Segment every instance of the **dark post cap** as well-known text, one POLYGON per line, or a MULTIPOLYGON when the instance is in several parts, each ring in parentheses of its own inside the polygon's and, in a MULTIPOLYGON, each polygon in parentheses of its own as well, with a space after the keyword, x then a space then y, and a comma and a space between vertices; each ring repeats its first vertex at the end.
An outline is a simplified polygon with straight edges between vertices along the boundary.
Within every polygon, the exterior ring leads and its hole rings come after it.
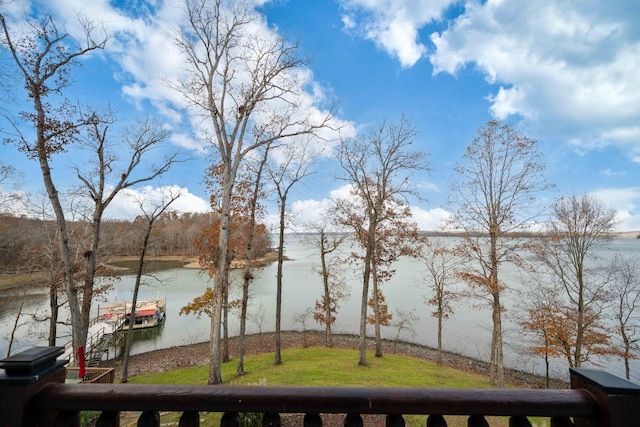
POLYGON ((640 385, 602 370, 585 368, 570 368, 570 374, 575 375, 588 383, 596 386, 608 394, 627 395, 640 395, 640 385))
POLYGON ((48 373, 56 370, 67 364, 68 360, 57 361, 57 357, 64 353, 64 347, 56 346, 52 347, 33 347, 20 353, 10 356, 4 359, 0 360, 0 367, 5 370, 5 374, 0 374, 0 382, 5 383, 26 383, 35 381, 40 377, 48 373))

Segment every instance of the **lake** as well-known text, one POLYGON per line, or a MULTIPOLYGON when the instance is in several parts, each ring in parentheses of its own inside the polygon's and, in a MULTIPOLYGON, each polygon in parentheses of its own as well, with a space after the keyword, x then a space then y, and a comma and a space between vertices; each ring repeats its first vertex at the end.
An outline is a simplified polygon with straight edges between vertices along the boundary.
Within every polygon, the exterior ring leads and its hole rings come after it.
MULTIPOLYGON (((155 273, 155 279, 146 278, 138 299, 165 298, 167 302, 167 319, 162 329, 144 331, 137 334, 132 353, 136 354, 159 349, 205 341, 209 340, 210 320, 207 316, 199 318, 195 315, 179 315, 179 309, 203 292, 208 283, 208 276, 198 269, 175 268, 155 273)), ((302 330, 302 324, 294 320, 296 316, 315 304, 315 300, 321 298, 322 288, 321 276, 316 272, 321 262, 316 250, 305 242, 305 236, 287 235, 285 252, 289 260, 284 263, 282 328, 302 330)), ((401 259, 394 266, 397 271, 393 279, 382 287, 391 313, 400 310, 413 313, 419 317, 414 327, 416 334, 404 333, 401 339, 435 347, 437 343, 437 319, 431 316, 432 308, 424 302, 429 294, 426 288, 427 273, 417 260, 401 259)), ((447 350, 483 360, 488 360, 491 336, 491 317, 488 308, 476 308, 470 301, 462 301, 455 306, 455 313, 443 326, 443 348, 447 350)), ((253 320, 247 322, 248 333, 275 330, 276 262, 256 272, 251 292, 250 310, 253 320)), ((519 327, 514 323, 517 293, 507 291, 502 299, 506 310, 504 320, 505 366, 540 373, 544 373, 544 363, 541 357, 530 354, 519 327)), ((0 294, 0 354, 5 355, 8 347, 8 335, 11 330, 21 303, 24 313, 38 313, 44 316, 48 309, 48 298, 45 290, 37 290, 19 299, 6 294, 0 294)), ((341 302, 333 332, 358 334, 362 277, 358 268, 349 277, 350 297, 341 302)), ((43 330, 31 318, 23 317, 13 353, 34 345, 47 345, 41 336, 43 330)), ((107 295, 93 304, 95 311, 114 301, 131 301, 135 276, 122 276, 107 295)), ((610 257, 612 252, 620 252, 626 255, 640 255, 640 241, 635 239, 615 239, 608 246, 605 256, 610 257)), ((501 273, 504 282, 514 288, 522 287, 522 279, 517 269, 505 265, 501 273)), ((624 367, 621 358, 612 358, 598 361, 610 372, 624 376, 624 367)), ((562 360, 554 360, 552 371, 553 376, 564 378, 568 376, 567 364, 562 360)), ((229 326, 230 335, 237 335, 239 328, 238 311, 231 311, 229 326)), ((240 271, 232 271, 232 295, 240 296, 240 271)), ((632 380, 640 383, 640 363, 634 362, 632 368, 632 380)), ((383 337, 394 338, 397 330, 392 327, 382 327, 383 337)), ((324 330, 311 316, 306 322, 307 329, 324 330)), ((66 336, 59 338, 58 345, 62 345, 70 339, 66 336)), ((343 254, 351 250, 344 245, 343 254)))

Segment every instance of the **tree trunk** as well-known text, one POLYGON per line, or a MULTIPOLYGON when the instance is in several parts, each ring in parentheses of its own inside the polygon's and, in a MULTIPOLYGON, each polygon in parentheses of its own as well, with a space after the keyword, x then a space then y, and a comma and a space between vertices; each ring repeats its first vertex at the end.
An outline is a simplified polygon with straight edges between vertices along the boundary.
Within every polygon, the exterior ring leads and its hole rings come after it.
POLYGON ((235 177, 235 168, 233 171, 227 166, 224 171, 223 184, 224 182, 221 211, 219 240, 218 245, 219 255, 215 277, 211 317, 210 350, 210 364, 209 369, 208 384, 222 384, 221 365, 221 351, 220 344, 222 307, 224 299, 224 288, 228 282, 228 254, 231 195, 235 177))
POLYGON ((150 220, 145 231, 136 274, 136 279, 132 299, 132 304, 129 319, 126 344, 123 359, 121 383, 128 383, 128 371, 129 357, 133 339, 135 319, 135 314, 140 284, 144 266, 144 260, 149 239, 152 229, 154 220, 150 220))
POLYGON ((263 158, 259 165, 256 177, 254 189, 251 204, 249 233, 247 241, 247 245, 243 279, 239 340, 239 351, 237 368, 236 372, 236 376, 240 376, 244 375, 244 363, 245 343, 246 325, 250 283, 253 278, 252 271, 252 266, 256 220, 256 212, 260 193, 261 179, 263 169, 268 157, 269 150, 267 147, 263 158))
POLYGON ((492 315, 493 321, 493 337, 492 341, 496 344, 492 344, 493 358, 493 365, 490 378, 491 383, 503 388, 505 386, 504 379, 503 343, 502 342, 501 313, 501 307, 499 293, 494 296, 493 311, 492 315))
POLYGON ((278 253, 277 276, 277 287, 276 308, 275 345, 275 364, 279 366, 282 362, 281 355, 281 322, 282 300, 282 283, 283 271, 284 249, 285 210, 286 206, 286 197, 282 197, 280 201, 280 213, 279 236, 278 253))
POLYGON ((325 240, 326 238, 324 229, 320 231, 320 244, 322 276, 323 280, 325 311, 325 344, 328 348, 333 346, 331 328, 332 323, 331 302, 331 297, 329 280, 326 262, 325 240))
POLYGON ((224 287, 223 315, 222 328, 223 338, 222 338, 221 361, 222 363, 226 363, 230 360, 229 353, 229 334, 228 329, 229 295, 229 283, 227 282, 224 287))
POLYGON ((366 338, 368 295, 369 284, 371 273, 371 267, 373 256, 374 244, 373 239, 375 235, 374 219, 369 214, 370 221, 367 233, 367 244, 365 252, 362 295, 361 302, 360 327, 359 360, 358 365, 363 366, 367 366, 366 351, 366 338))
POLYGON ((378 277, 377 270, 375 262, 372 267, 372 284, 373 282, 372 296, 374 304, 374 318, 375 340, 375 357, 382 357, 381 329, 380 320, 380 307, 378 289, 378 277))
POLYGON ((544 332, 545 348, 546 349, 545 354, 545 372, 546 388, 549 389, 550 385, 550 368, 549 353, 548 348, 549 350, 549 340, 548 336, 546 332, 544 332))
POLYGON ((6 356, 7 357, 11 356, 12 347, 15 340, 15 334, 18 328, 21 315, 25 300, 24 295, 23 296, 20 300, 20 306, 13 325, 8 345, 8 348, 6 356))
POLYGON ((86 345, 86 335, 81 335, 81 319, 78 294, 73 275, 73 268, 70 256, 69 240, 64 213, 59 199, 59 195, 51 177, 51 171, 48 159, 49 154, 45 142, 44 130, 46 125, 44 108, 40 97, 37 93, 34 97, 34 104, 37 116, 37 126, 36 124, 38 158, 42 174, 45 187, 50 201, 55 214, 59 235, 59 248, 65 271, 66 291, 70 311, 73 354, 77 354, 77 347, 86 345))
POLYGON ((103 209, 97 205, 93 217, 92 228, 93 232, 91 249, 84 254, 86 259, 86 267, 81 313, 81 333, 82 341, 86 343, 90 322, 91 308, 93 296, 97 257, 100 242, 101 232, 101 220, 103 213, 103 209))
POLYGON ((443 323, 442 306, 440 303, 440 308, 438 313, 438 322, 437 345, 437 365, 442 365, 442 333, 443 323))
MULTIPOLYGON (((238 360, 236 372, 236 376, 243 376, 245 372, 244 371, 245 337, 246 333, 246 325, 248 304, 250 277, 250 268, 245 267, 243 285, 242 299, 241 306, 240 325, 239 338, 238 360)), ((252 250, 249 248, 247 252, 248 253, 252 250)), ((248 254, 247 258, 249 258, 248 254)))
POLYGON ((59 312, 58 301, 58 292, 56 285, 51 285, 49 291, 49 300, 51 316, 50 317, 49 331, 48 344, 50 346, 56 346, 57 330, 57 325, 59 312))
MULTIPOLYGON (((214 287, 214 295, 211 319, 210 348, 210 366, 208 380, 208 384, 213 385, 218 384, 222 384, 220 350, 220 333, 221 321, 222 301, 222 297, 219 292, 214 287)), ((216 287, 222 285, 216 284, 216 287)), ((217 278, 218 273, 216 273, 217 278)))
POLYGON ((578 284, 579 288, 577 310, 577 327, 575 348, 574 359, 574 366, 578 368, 582 367, 581 366, 583 337, 584 337, 584 288, 582 276, 581 272, 578 272, 578 284))

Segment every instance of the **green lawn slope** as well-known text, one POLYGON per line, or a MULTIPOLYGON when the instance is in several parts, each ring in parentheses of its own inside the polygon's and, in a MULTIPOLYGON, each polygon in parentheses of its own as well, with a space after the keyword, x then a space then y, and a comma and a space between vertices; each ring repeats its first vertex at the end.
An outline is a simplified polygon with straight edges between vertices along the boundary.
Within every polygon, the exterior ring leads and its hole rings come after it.
MULTIPOLYGON (((357 350, 336 348, 313 347, 283 350, 282 355, 283 364, 276 366, 273 362, 274 358, 273 353, 252 355, 245 358, 245 376, 235 377, 236 359, 222 365, 222 373, 225 384, 232 384, 270 386, 286 385, 315 386, 414 387, 455 388, 491 388, 487 377, 437 365, 428 361, 401 355, 388 354, 381 358, 375 358, 372 352, 367 357, 370 366, 364 367, 356 365, 354 361, 358 359, 357 350)), ((136 376, 129 379, 129 383, 146 384, 207 384, 208 366, 199 366, 158 373, 136 376)), ((201 426, 219 425, 220 414, 202 414, 201 426)), ((448 425, 453 427, 466 425, 466 417, 447 417, 448 425)), ((425 426, 425 417, 412 416, 407 418, 407 424, 425 426)), ((505 419, 490 419, 491 426, 507 426, 509 421, 505 419)), ((163 418, 163 423, 177 420, 177 416, 173 414, 163 418)), ((535 425, 542 425, 539 420, 532 420, 535 425)))

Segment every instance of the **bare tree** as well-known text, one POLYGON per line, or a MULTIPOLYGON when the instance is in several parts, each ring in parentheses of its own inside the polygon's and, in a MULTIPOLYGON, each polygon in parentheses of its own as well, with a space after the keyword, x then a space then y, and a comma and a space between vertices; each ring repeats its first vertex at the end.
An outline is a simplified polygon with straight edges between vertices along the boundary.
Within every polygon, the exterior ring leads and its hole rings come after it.
POLYGON ((524 231, 541 212, 537 199, 540 193, 550 188, 545 179, 545 167, 537 148, 537 141, 523 135, 511 125, 491 121, 477 131, 477 135, 467 148, 455 170, 458 179, 452 185, 450 203, 453 219, 453 227, 464 232, 463 240, 457 252, 467 260, 467 269, 459 274, 482 298, 486 298, 491 307, 493 325, 490 360, 490 382, 504 387, 504 378, 502 331, 502 306, 501 296, 507 285, 501 280, 499 272, 501 265, 506 262, 522 265, 522 260, 519 255, 526 242, 517 234, 524 231))
POLYGON ((444 243, 440 240, 433 239, 425 241, 420 258, 427 271, 427 275, 424 279, 424 284, 431 294, 430 298, 425 298, 427 304, 433 307, 432 316, 436 317, 438 322, 437 345, 437 365, 442 364, 442 334, 444 321, 448 319, 454 312, 453 307, 453 303, 460 297, 460 293, 453 289, 453 285, 452 280, 455 276, 459 261, 444 243))
POLYGON ((16 187, 19 180, 22 178, 23 174, 12 166, 6 164, 0 159, 0 213, 9 212, 15 210, 13 205, 21 200, 21 195, 14 191, 8 191, 2 188, 3 186, 12 184, 16 187))
POLYGON ((268 157, 269 147, 266 146, 262 158, 258 161, 255 170, 255 180, 253 190, 249 204, 250 208, 249 217, 249 231, 248 229, 245 263, 243 274, 243 281, 240 320, 239 343, 239 350, 236 374, 238 376, 244 375, 244 366, 245 344, 246 326, 249 297, 249 289, 250 283, 253 279, 252 266, 254 250, 254 242, 256 231, 256 222, 258 217, 262 212, 262 207, 258 201, 266 196, 262 190, 262 176, 268 157))
POLYGON ((400 338, 404 332, 408 332, 412 337, 416 337, 415 322, 419 321, 419 316, 412 312, 405 311, 398 309, 395 313, 394 320, 391 325, 396 328, 396 333, 393 346, 393 351, 394 355, 397 351, 397 348, 400 338))
POLYGON ((307 337, 307 323, 309 319, 313 313, 313 307, 307 307, 302 312, 294 314, 293 321, 301 324, 302 328, 303 340, 303 345, 305 349, 308 346, 307 337))
POLYGON ((635 359, 638 357, 632 352, 637 351, 640 338, 639 333, 638 311, 640 308, 640 259, 636 257, 633 258, 617 255, 614 261, 614 280, 612 288, 614 308, 614 315, 617 325, 617 329, 623 344, 623 348, 620 353, 624 361, 626 378, 630 380, 630 359, 635 359))
POLYGON ((169 132, 149 119, 139 122, 125 130, 121 138, 126 144, 126 148, 120 144, 116 146, 109 141, 109 130, 112 120, 109 115, 100 115, 92 112, 86 119, 88 132, 88 136, 81 146, 90 152, 89 161, 92 167, 85 169, 76 166, 77 176, 83 187, 78 191, 91 203, 89 223, 91 230, 88 246, 84 251, 85 265, 82 305, 80 309, 82 334, 86 335, 90 321, 91 305, 93 298, 95 277, 99 273, 96 269, 100 246, 102 220, 105 211, 117 194, 126 189, 142 183, 149 182, 168 171, 172 164, 176 162, 177 153, 168 157, 159 165, 152 165, 149 172, 141 175, 137 173, 146 157, 169 137, 169 132))
POLYGON ((129 314, 129 319, 126 344, 123 357, 121 383, 128 383, 128 374, 129 356, 133 340, 136 307, 137 303, 137 299, 143 273, 146 252, 148 248, 149 241, 155 221, 167 210, 172 203, 180 197, 181 193, 172 191, 170 188, 163 199, 156 203, 151 203, 147 200, 139 200, 138 205, 143 214, 146 221, 146 226, 141 244, 137 270, 131 305, 131 310, 129 314))
POLYGON ((327 257, 337 250, 347 237, 347 234, 332 234, 327 231, 328 227, 326 221, 310 225, 313 232, 308 238, 308 242, 316 248, 320 254, 321 266, 319 272, 322 278, 323 286, 322 301, 316 301, 314 319, 320 323, 325 325, 325 344, 328 348, 333 346, 332 333, 331 329, 332 325, 335 321, 335 315, 340 301, 348 296, 348 285, 335 271, 343 260, 333 259, 339 261, 331 262, 327 257))
POLYGON ((611 233, 616 223, 616 211, 606 206, 594 196, 584 194, 558 198, 552 208, 552 216, 545 226, 544 240, 535 247, 536 260, 545 267, 552 278, 564 291, 568 306, 573 311, 566 314, 573 322, 572 341, 569 346, 570 352, 567 356, 571 366, 579 367, 588 359, 590 354, 605 353, 611 351, 604 321, 604 309, 609 297, 607 288, 611 280, 611 272, 600 265, 595 250, 607 244, 611 237, 611 233))
POLYGON ((78 290, 74 279, 72 262, 70 258, 69 239, 63 207, 51 173, 50 159, 55 155, 63 152, 68 145, 76 140, 80 131, 87 123, 64 97, 64 91, 70 84, 69 73, 75 67, 79 66, 79 60, 94 51, 103 49, 107 41, 105 34, 98 35, 99 29, 93 22, 81 21, 84 34, 82 41, 73 39, 70 35, 59 31, 51 16, 45 16, 38 21, 27 20, 29 32, 24 38, 15 38, 5 15, 0 12, 0 20, 4 37, 2 48, 8 50, 26 91, 31 109, 21 113, 23 119, 30 123, 35 131, 35 139, 31 140, 31 133, 22 133, 20 123, 14 118, 9 118, 15 130, 13 138, 27 156, 38 160, 45 186, 55 214, 59 230, 59 243, 66 274, 66 289, 71 311, 73 348, 76 353, 79 346, 86 345, 86 332, 84 333, 79 305, 78 290), (56 106, 48 101, 59 102, 56 106))
POLYGON ((224 289, 228 275, 227 251, 229 240, 229 227, 232 191, 239 165, 245 156, 257 148, 285 138, 313 133, 328 124, 332 114, 326 114, 319 120, 314 120, 310 111, 299 109, 302 90, 296 71, 308 62, 295 56, 298 48, 272 33, 255 32, 257 16, 248 1, 228 2, 220 0, 183 0, 187 24, 176 37, 177 46, 185 54, 189 77, 186 82, 175 84, 194 114, 201 116, 208 132, 205 137, 217 151, 224 169, 221 209, 218 268, 215 277, 211 332, 211 352, 208 384, 222 383, 219 342, 224 289), (247 143, 249 134, 252 142, 247 143))
MULTIPOLYGON (((342 140, 339 156, 340 165, 345 173, 344 179, 352 185, 353 200, 338 200, 336 204, 336 213, 340 223, 352 229, 355 240, 365 252, 362 258, 364 264, 360 322, 359 365, 367 366, 366 353, 366 338, 367 310, 369 299, 369 285, 372 277, 377 280, 376 270, 377 262, 382 260, 378 238, 384 234, 385 228, 390 223, 402 224, 407 218, 408 209, 405 203, 406 197, 414 194, 415 186, 410 185, 409 176, 415 172, 428 170, 425 153, 411 150, 410 147, 416 135, 415 127, 403 114, 397 124, 389 123, 386 118, 374 129, 364 136, 342 140)), ((376 288, 372 293, 374 302, 378 302, 380 294, 376 288)), ((375 314, 379 320, 379 310, 375 314)))
POLYGON ((310 166, 317 156, 312 152, 309 139, 299 145, 287 144, 274 148, 281 151, 282 158, 274 159, 267 163, 267 172, 273 185, 276 189, 279 212, 279 224, 278 255, 276 281, 276 308, 275 331, 275 358, 274 362, 277 366, 282 363, 281 352, 281 325, 283 268, 284 256, 284 237, 286 226, 287 199, 290 191, 294 185, 313 173, 310 166))
POLYGON ((258 330, 259 340, 260 338, 260 344, 262 345, 263 332, 266 313, 266 310, 261 300, 255 312, 249 312, 247 315, 248 319, 252 321, 256 326, 258 330))

